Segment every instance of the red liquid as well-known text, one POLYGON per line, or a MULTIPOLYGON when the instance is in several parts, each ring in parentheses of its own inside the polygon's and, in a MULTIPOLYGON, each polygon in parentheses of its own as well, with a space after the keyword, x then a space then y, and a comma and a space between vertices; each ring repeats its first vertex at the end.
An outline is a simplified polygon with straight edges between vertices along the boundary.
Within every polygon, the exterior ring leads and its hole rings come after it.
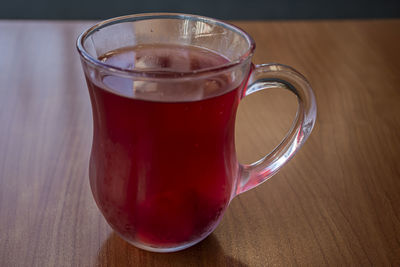
MULTIPOLYGON (((87 76, 88 85, 93 107, 94 133, 90 167, 90 175, 91 187, 97 204, 112 227, 128 240, 158 247, 175 246, 203 238, 214 229, 230 200, 237 172, 237 164, 234 145, 234 123, 241 87, 233 88, 228 75, 220 75, 216 80, 166 83, 152 84, 140 83, 134 88, 132 80, 102 77, 100 82, 93 83, 87 76), (184 101, 172 102, 168 99, 183 97, 184 101), (141 89, 151 91, 150 96, 140 93, 141 89), (125 96, 134 96, 143 99, 135 99, 125 96)), ((228 62, 224 57, 198 48, 178 46, 159 46, 136 47, 114 51, 99 58, 104 62, 122 67, 141 68, 150 68, 154 70, 187 71, 215 66, 228 62), (147 57, 151 59, 151 63, 142 61, 147 57)))

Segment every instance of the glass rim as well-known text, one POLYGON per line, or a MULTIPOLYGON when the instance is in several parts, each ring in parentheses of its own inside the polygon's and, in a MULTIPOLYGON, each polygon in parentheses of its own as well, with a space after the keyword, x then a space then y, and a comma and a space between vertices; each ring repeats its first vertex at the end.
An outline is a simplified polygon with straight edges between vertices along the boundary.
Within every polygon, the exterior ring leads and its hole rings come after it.
POLYGON ((240 28, 232 24, 220 20, 197 15, 178 13, 141 13, 139 14, 135 14, 116 17, 99 22, 87 29, 78 36, 76 43, 76 47, 82 59, 96 67, 98 67, 112 73, 127 76, 137 76, 153 78, 188 78, 196 76, 201 76, 218 72, 225 71, 240 65, 250 59, 254 52, 255 48, 255 43, 252 37, 240 28), (220 26, 237 33, 246 39, 248 45, 248 49, 238 59, 219 65, 213 67, 190 71, 169 71, 139 70, 122 68, 105 63, 90 55, 85 48, 84 45, 85 40, 94 33, 101 29, 118 23, 131 22, 152 19, 174 19, 181 20, 186 19, 207 22, 220 26))

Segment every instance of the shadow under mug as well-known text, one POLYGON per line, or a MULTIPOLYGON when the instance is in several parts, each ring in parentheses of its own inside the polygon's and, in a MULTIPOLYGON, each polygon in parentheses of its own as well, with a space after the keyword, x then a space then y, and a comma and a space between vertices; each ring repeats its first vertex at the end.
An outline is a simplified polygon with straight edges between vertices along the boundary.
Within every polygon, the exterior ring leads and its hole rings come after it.
POLYGON ((151 251, 168 252, 180 250, 193 245, 206 237, 215 229, 232 198, 260 184, 272 176, 295 154, 311 133, 316 117, 316 107, 314 95, 308 81, 293 68, 278 64, 253 65, 251 61, 255 46, 253 39, 244 31, 232 25, 213 19, 194 15, 159 13, 124 16, 100 22, 81 34, 76 42, 88 86, 92 106, 94 130, 89 172, 91 189, 96 203, 107 221, 118 234, 134 246, 151 251), (279 145, 265 157, 251 165, 243 165, 237 162, 234 139, 234 129, 236 112, 240 100, 247 95, 270 88, 288 89, 296 95, 298 100, 298 110, 290 131, 279 145), (202 48, 227 58, 225 63, 211 67, 188 71, 127 68, 110 64, 99 59, 102 55, 120 48, 155 44, 202 48))

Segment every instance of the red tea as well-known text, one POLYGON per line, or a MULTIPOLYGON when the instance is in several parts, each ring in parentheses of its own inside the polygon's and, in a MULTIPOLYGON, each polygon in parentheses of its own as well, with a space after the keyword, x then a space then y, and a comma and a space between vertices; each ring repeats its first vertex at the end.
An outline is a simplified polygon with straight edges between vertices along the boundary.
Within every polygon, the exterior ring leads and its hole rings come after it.
MULTIPOLYGON (((233 89, 230 76, 221 74, 217 77, 187 81, 168 81, 168 77, 161 81, 153 82, 120 78, 106 75, 97 79, 95 84, 87 77, 88 86, 92 103, 94 123, 94 133, 90 167, 90 181, 95 200, 107 220, 117 232, 131 241, 160 246, 170 246, 187 242, 204 237, 214 229, 230 201, 237 172, 237 162, 235 157, 234 136, 235 114, 242 86, 233 89)), ((207 50, 189 46, 167 45, 143 45, 109 52, 98 58, 103 62, 120 68, 143 69, 166 74, 193 71, 218 66, 227 62, 226 58, 207 50)))

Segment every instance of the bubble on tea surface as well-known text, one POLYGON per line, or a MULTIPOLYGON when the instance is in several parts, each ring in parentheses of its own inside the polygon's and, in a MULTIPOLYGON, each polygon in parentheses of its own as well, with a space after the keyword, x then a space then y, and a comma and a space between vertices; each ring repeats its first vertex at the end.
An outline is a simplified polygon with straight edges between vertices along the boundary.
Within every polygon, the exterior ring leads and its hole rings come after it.
POLYGON ((203 90, 203 95, 204 97, 208 97, 217 95, 221 92, 225 91, 226 88, 227 90, 228 82, 228 76, 226 75, 219 75, 219 76, 208 79, 204 81, 203 90))

